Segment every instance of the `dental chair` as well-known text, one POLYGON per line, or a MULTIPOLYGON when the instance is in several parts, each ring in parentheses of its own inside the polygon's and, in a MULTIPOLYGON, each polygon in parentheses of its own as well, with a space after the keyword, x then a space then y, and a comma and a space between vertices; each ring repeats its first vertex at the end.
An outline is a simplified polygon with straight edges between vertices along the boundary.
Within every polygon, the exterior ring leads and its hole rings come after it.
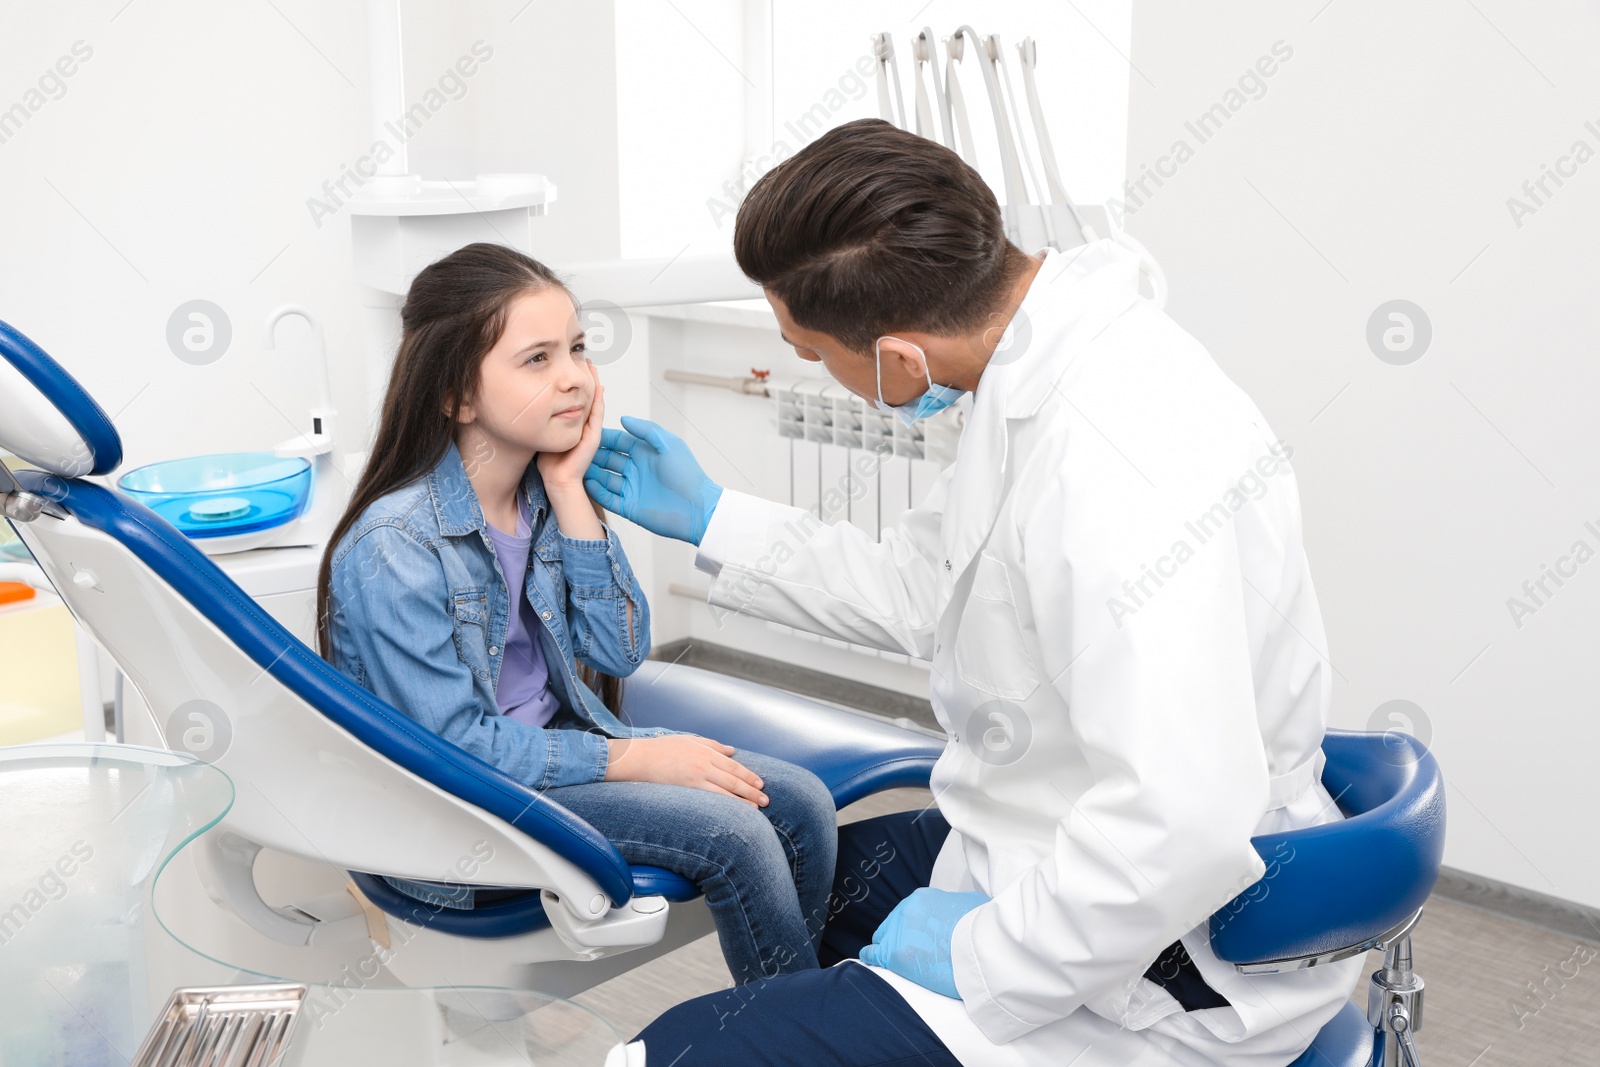
POLYGON ((1209 918, 1209 938, 1214 954, 1244 974, 1272 974, 1336 962, 1375 949, 1384 952, 1383 966, 1371 976, 1365 1014, 1348 1000, 1290 1067, 1419 1067, 1413 1036, 1422 1024, 1423 982, 1412 971, 1411 932, 1438 877, 1443 853, 1446 817, 1444 783, 1435 757, 1417 740, 1396 730, 1381 734, 1328 731, 1322 746, 1326 759, 1321 781, 1346 817, 1344 821, 1256 837, 1252 842, 1269 868, 1263 878, 1209 918))
MULTIPOLYGON (((236 795, 232 810, 198 842, 195 863, 209 896, 260 934, 289 946, 382 946, 384 966, 404 985, 501 985, 569 996, 713 930, 708 910, 689 881, 662 869, 629 865, 605 837, 554 802, 433 734, 339 673, 256 604, 184 536, 149 509, 88 479, 112 473, 121 462, 121 441, 106 413, 62 367, 23 334, 0 321, 0 447, 40 469, 0 473, 2 510, 82 627, 104 648, 147 704, 166 747, 176 749, 183 730, 205 730, 215 744, 206 758, 233 779, 236 795), (275 908, 262 900, 253 866, 264 848, 348 872, 366 899, 344 891, 275 908), (376 876, 529 890, 466 912, 429 906, 397 893, 376 876)), ((647 663, 629 680, 624 715, 639 723, 688 730, 805 765, 823 778, 840 806, 885 788, 927 785, 941 739, 775 690, 684 666, 647 663)))

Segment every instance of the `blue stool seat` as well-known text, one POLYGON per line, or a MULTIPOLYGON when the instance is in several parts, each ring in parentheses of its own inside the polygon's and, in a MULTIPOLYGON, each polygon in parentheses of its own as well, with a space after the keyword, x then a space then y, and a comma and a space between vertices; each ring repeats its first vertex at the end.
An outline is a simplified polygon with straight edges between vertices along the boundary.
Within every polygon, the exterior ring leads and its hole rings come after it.
POLYGON ((1375 1032, 1362 1011, 1352 1002, 1347 1001, 1333 1019, 1321 1029, 1310 1047, 1288 1067, 1370 1067, 1376 1046, 1375 1032))
POLYGON ((1307 959, 1356 948, 1401 925, 1421 908, 1437 879, 1443 856, 1446 793, 1436 760, 1421 743, 1405 734, 1328 731, 1322 747, 1327 760, 1321 780, 1346 817, 1345 821, 1255 837, 1252 842, 1268 867, 1268 875, 1210 918, 1210 945, 1220 959, 1251 969, 1275 970, 1276 961, 1307 959))
MULTIPOLYGON (((1343 821, 1256 837, 1251 841, 1267 865, 1265 877, 1210 917, 1210 943, 1217 956, 1245 973, 1275 973, 1344 959, 1404 941, 1409 969, 1409 932, 1438 877, 1442 861, 1446 812, 1444 783, 1436 759, 1419 741, 1405 734, 1328 731, 1322 746, 1326 759, 1321 781, 1346 817, 1343 821)), ((1348 1001, 1291 1067, 1366 1067, 1380 1048, 1378 1032, 1360 1008, 1348 1001)))

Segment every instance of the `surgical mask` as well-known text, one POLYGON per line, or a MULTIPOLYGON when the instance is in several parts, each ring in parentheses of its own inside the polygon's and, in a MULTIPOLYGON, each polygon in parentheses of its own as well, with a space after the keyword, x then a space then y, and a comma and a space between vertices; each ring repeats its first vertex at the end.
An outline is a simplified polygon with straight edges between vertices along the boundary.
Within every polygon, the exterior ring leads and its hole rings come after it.
POLYGON ((927 376, 928 388, 924 393, 902 405, 890 405, 883 399, 881 389, 881 337, 876 340, 874 346, 878 393, 875 406, 882 412, 895 414, 908 427, 949 407, 964 394, 965 390, 933 383, 927 364, 926 353, 921 347, 890 335, 890 339, 900 340, 914 348, 923 356, 925 376, 927 376))

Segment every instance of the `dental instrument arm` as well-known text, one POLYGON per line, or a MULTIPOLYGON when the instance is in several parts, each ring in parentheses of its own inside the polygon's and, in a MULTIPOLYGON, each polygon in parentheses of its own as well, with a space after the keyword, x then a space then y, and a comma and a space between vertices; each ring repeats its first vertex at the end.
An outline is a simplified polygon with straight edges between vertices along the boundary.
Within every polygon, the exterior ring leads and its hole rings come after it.
POLYGON ((877 68, 876 72, 880 113, 881 117, 902 129, 908 129, 898 69, 891 37, 888 33, 879 33, 872 36, 872 42, 877 68), (891 80, 893 85, 893 100, 891 105, 889 86, 891 80))
POLYGON ((1030 202, 1022 174, 1014 139, 1006 112, 995 66, 997 47, 990 47, 995 38, 980 38, 970 26, 964 25, 957 30, 956 36, 971 39, 978 51, 979 64, 988 93, 1001 158, 1007 205, 1018 208, 1030 202))
POLYGON ((1019 54, 1024 88, 1036 134, 1036 141, 1052 202, 1071 206, 1072 202, 1060 178, 1055 153, 1043 115, 1036 84, 1037 46, 1033 38, 1028 37, 1016 46, 1019 54))
POLYGON ((1020 58, 1023 84, 1036 134, 1036 143, 1046 177, 1052 203, 1066 207, 1085 242, 1090 244, 1100 236, 1082 220, 1060 177, 1056 155, 1043 114, 1036 83, 1037 47, 1033 37, 1024 39, 1017 47, 1020 58))
POLYGON ((1035 171, 1031 154, 1028 149, 1026 132, 1016 100, 1015 90, 1011 83, 1004 52, 997 34, 984 37, 985 53, 995 65, 996 84, 1001 88, 1016 135, 1016 147, 1029 184, 1038 195, 1038 202, 1048 245, 1058 249, 1063 247, 1056 234, 1053 215, 1049 208, 1046 192, 1035 171))
POLYGON ((941 116, 943 122, 942 131, 945 145, 949 147, 949 120, 943 109, 944 99, 939 83, 937 66, 933 59, 930 31, 925 27, 912 41, 913 69, 915 92, 915 127, 914 132, 931 140, 937 140, 942 128, 935 126, 927 85, 924 76, 924 66, 931 69, 935 95, 942 105, 941 116))
MULTIPOLYGON (((964 38, 959 31, 954 35, 944 39, 946 54, 945 87, 949 108, 954 118, 955 132, 959 134, 960 154, 965 162, 976 169, 979 163, 956 67, 964 58, 964 38)), ((951 148, 955 147, 953 134, 951 148)))
POLYGON ((917 37, 923 48, 933 86, 933 92, 938 103, 941 122, 942 143, 954 150, 957 146, 950 99, 940 76, 935 38, 930 27, 924 27, 917 37))

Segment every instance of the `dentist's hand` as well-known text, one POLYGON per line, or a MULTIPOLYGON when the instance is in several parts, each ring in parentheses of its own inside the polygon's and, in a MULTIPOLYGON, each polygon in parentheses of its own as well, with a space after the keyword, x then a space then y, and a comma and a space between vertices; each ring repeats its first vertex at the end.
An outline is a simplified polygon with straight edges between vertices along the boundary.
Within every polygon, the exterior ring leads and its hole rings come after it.
POLYGON ((951 998, 960 999, 954 980, 952 957, 952 941, 957 923, 965 914, 988 902, 990 898, 980 892, 951 892, 924 887, 917 889, 900 902, 874 933, 873 942, 860 951, 860 962, 892 971, 924 987, 951 998))
POLYGON ((623 415, 623 430, 603 429, 598 450, 583 482, 591 498, 607 509, 659 535, 700 544, 723 489, 708 478, 683 440, 650 421, 623 415))

